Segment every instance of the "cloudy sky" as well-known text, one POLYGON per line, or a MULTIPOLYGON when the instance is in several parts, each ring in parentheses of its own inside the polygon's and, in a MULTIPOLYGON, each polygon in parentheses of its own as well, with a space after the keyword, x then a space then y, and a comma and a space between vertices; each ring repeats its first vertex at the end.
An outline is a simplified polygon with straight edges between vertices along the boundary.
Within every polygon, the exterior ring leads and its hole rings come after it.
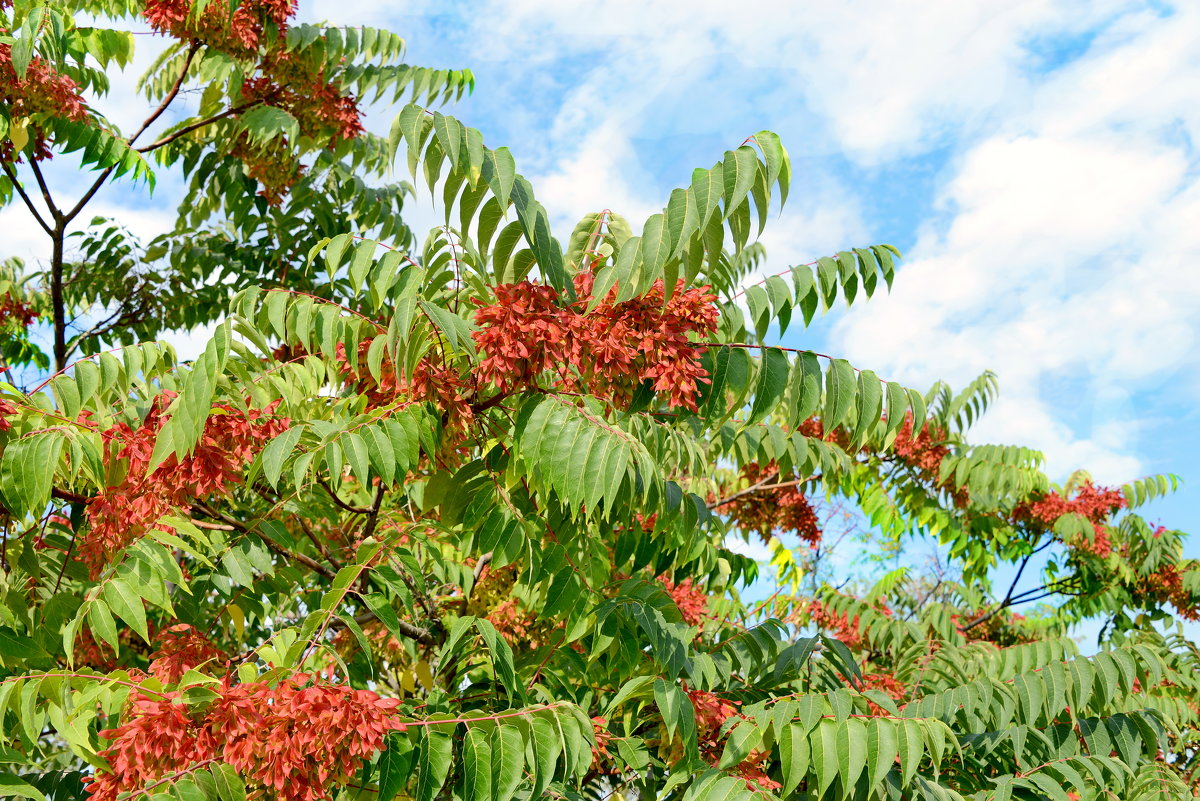
MULTIPOLYGON (((761 128, 779 132, 793 159, 792 199, 764 236, 770 272, 851 246, 889 242, 906 254, 892 294, 829 316, 807 331, 789 332, 784 344, 837 353, 890 379, 922 387, 940 377, 960 386, 986 368, 999 373, 1002 396, 977 430, 976 439, 1033 446, 1046 452, 1054 478, 1084 466, 1102 483, 1167 471, 1189 480, 1182 493, 1152 509, 1168 524, 1200 532, 1200 360, 1197 337, 1200 314, 1200 3, 1148 0, 832 0, 801 3, 613 0, 602 4, 543 0, 383 3, 373 0, 301 1, 304 18, 390 27, 408 38, 412 63, 474 70, 477 92, 450 110, 496 145, 508 144, 565 237, 579 215, 608 206, 637 221, 662 207, 671 189, 761 128)), ((134 211, 138 228, 149 231, 165 220, 178 183, 165 175, 153 200, 125 187, 99 197, 103 213, 134 211)), ((116 118, 139 119, 145 105, 120 85, 107 106, 116 118)), ((9 208, 0 217, 10 248, 37 247, 9 208)), ((394 110, 378 109, 373 125, 385 130, 394 110)), ((148 60, 154 41, 145 37, 141 61, 148 60)))

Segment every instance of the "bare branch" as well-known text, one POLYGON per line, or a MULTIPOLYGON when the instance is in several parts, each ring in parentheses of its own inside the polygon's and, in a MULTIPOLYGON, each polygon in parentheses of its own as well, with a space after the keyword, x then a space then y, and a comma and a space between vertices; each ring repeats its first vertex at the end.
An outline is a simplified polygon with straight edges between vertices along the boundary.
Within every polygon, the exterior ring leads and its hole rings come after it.
POLYGON ((47 234, 53 235, 53 230, 45 221, 25 191, 14 170, 8 162, 0 161, 0 167, 5 173, 21 198, 35 219, 47 234))

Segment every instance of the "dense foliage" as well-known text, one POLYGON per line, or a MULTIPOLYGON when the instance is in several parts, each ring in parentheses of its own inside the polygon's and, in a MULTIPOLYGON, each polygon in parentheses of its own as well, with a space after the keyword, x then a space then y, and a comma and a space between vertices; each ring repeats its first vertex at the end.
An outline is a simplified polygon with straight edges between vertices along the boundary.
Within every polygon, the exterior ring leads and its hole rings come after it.
POLYGON ((1171 476, 1100 488, 1081 472, 1057 487, 1032 449, 970 443, 966 433, 997 390, 990 374, 962 390, 905 388, 833 356, 773 346, 771 336, 902 281, 889 245, 856 247, 751 283, 764 255, 753 239, 788 193, 792 168, 777 136, 761 131, 701 170, 639 229, 608 209, 583 218, 564 245, 510 155, 455 118, 409 103, 383 139, 362 130, 356 105, 371 91, 453 96, 470 76, 395 65, 401 44, 391 33, 292 24, 288 0, 0 4, 2 200, 37 205, 20 177, 55 151, 76 152, 103 177, 152 177, 146 151, 192 178, 177 230, 142 248, 115 224, 101 223, 65 252, 68 215, 47 194, 45 227, 58 256, 42 277, 11 261, 0 279, 4 366, 42 364, 32 331, 48 319, 59 369, 37 387, 0 386, 0 792, 25 798, 342 799, 505 801, 515 797, 681 799, 1173 799, 1194 797, 1200 650, 1150 624, 1200 618, 1200 567, 1181 557, 1183 533, 1145 521, 1136 509, 1173 486, 1171 476), (129 34, 75 23, 73 10, 108 18, 138 14, 172 42, 142 84, 163 110, 190 80, 207 86, 199 110, 140 150, 76 97, 107 86, 106 68, 129 61, 129 34), (935 576, 899 568, 859 591, 808 585, 834 502, 855 508, 885 545, 932 537, 942 544, 950 567, 935 576), (443 197, 446 220, 420 243, 396 216, 405 184, 370 190, 358 174, 381 174, 397 159, 443 197), (168 326, 220 320, 201 357, 184 365, 153 335, 168 326), (1072 622, 1105 619, 1102 650, 1086 657, 1066 634, 1072 622), (764 567, 726 547, 736 537, 765 539, 777 557, 764 567), (743 603, 738 592, 773 568, 779 590, 761 603, 743 603), (85 337, 65 339, 69 314, 96 321, 85 337), (1013 606, 1049 600, 1025 618, 1013 606), (1002 565, 1014 579, 992 586, 1002 565))

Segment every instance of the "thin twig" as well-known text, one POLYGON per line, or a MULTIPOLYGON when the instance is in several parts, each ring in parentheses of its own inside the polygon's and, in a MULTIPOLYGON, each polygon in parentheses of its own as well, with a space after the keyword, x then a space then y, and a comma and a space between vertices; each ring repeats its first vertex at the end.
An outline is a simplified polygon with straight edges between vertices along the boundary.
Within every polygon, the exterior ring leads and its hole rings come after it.
POLYGON ((172 142, 191 132, 227 117, 235 115, 261 104, 261 101, 255 101, 240 106, 232 107, 222 112, 196 122, 159 139, 150 145, 137 149, 139 153, 148 153, 172 142))
POLYGON ((345 510, 356 514, 369 515, 373 511, 369 508, 354 506, 342 500, 326 482, 323 478, 318 477, 317 482, 326 492, 336 505, 345 510))
POLYGON ((53 229, 47 224, 38 211, 25 191, 14 170, 8 162, 0 161, 0 167, 5 173, 35 219, 47 234, 53 235, 53 229))

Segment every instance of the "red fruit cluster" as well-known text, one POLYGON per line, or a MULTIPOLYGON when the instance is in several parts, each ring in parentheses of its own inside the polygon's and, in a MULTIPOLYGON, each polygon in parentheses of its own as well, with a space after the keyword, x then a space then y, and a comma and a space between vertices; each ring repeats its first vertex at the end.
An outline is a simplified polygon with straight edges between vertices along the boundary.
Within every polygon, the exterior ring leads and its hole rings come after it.
POLYGON ((161 415, 172 394, 165 393, 155 399, 147 416, 137 432, 123 422, 101 433, 106 444, 105 465, 108 470, 123 466, 126 474, 120 483, 103 488, 88 504, 86 513, 90 526, 79 542, 79 559, 87 564, 94 579, 116 553, 143 535, 147 529, 172 508, 186 510, 194 498, 222 494, 240 481, 243 468, 266 442, 286 430, 290 421, 270 417, 271 407, 265 411, 252 410, 246 413, 227 405, 217 405, 206 422, 200 441, 191 454, 180 460, 172 456, 150 473, 148 468, 158 434, 165 421, 161 415))
POLYGON ((364 132, 355 98, 342 95, 334 84, 325 80, 323 66, 314 70, 307 62, 288 53, 271 53, 260 67, 265 75, 245 80, 240 91, 247 102, 260 102, 286 111, 296 119, 302 135, 315 136, 321 131, 332 130, 331 143, 355 138, 364 132))
POLYGON ((820 601, 813 599, 808 606, 808 614, 811 621, 822 631, 830 632, 834 638, 852 648, 856 648, 862 645, 862 635, 860 631, 860 618, 856 615, 851 618, 847 613, 839 613, 830 609, 820 601))
POLYGON ((709 615, 708 606, 708 596, 702 591, 694 587, 691 578, 686 578, 677 585, 667 577, 663 576, 657 578, 680 611, 684 621, 689 625, 693 626, 701 624, 709 615))
POLYGON ((413 403, 430 402, 446 415, 444 423, 448 429, 463 432, 475 418, 468 397, 470 388, 459 372, 428 357, 419 360, 410 379, 396 372, 394 362, 386 358, 382 362, 378 381, 371 375, 366 365, 370 341, 360 344, 357 370, 351 367, 343 344, 338 343, 335 357, 348 384, 352 386, 357 394, 366 396, 368 408, 387 406, 399 409, 413 403))
MULTIPOLYGON (((262 76, 246 79, 240 91, 247 104, 259 103, 284 110, 296 118, 300 135, 319 141, 327 141, 330 148, 340 141, 358 137, 364 130, 356 100, 340 93, 336 85, 325 80, 323 67, 315 69, 286 53, 271 54, 260 66, 262 76)), ((289 190, 302 176, 305 168, 294 155, 294 144, 281 136, 265 143, 255 143, 244 132, 232 144, 229 154, 245 163, 248 175, 263 186, 259 193, 273 206, 279 205, 289 190)))
POLYGON ((143 13, 146 19, 155 30, 184 41, 196 40, 214 49, 235 57, 255 57, 269 26, 281 33, 287 28, 287 20, 298 10, 296 0, 241 0, 230 19, 228 0, 210 0, 200 14, 193 13, 193 0, 147 0, 143 13))
POLYGON ((1114 513, 1128 505, 1121 489, 1096 487, 1088 480, 1076 490, 1072 498, 1066 498, 1056 492, 1049 492, 1031 501, 1025 501, 1015 507, 1012 514, 1014 521, 1034 526, 1045 531, 1051 531, 1058 519, 1068 514, 1078 514, 1087 519, 1093 525, 1094 535, 1093 539, 1083 538, 1066 544, 1076 550, 1104 558, 1112 553, 1113 547, 1104 521, 1114 513))
POLYGON ((1183 577, 1175 564, 1166 564, 1155 572, 1138 579, 1138 590, 1141 595, 1148 596, 1158 603, 1169 603, 1175 607, 1182 618, 1191 621, 1200 621, 1200 605, 1195 596, 1183 586, 1183 577))
POLYGON ((935 444, 945 439, 945 431, 926 424, 921 429, 916 436, 913 435, 914 423, 912 412, 906 412, 904 421, 897 433, 893 446, 893 450, 897 458, 917 471, 934 477, 938 476, 942 461, 950 450, 942 444, 935 444))
POLYGON ((8 418, 14 416, 18 413, 17 407, 10 402, 0 399, 0 432, 8 431, 12 427, 12 423, 8 418))
POLYGON ((113 743, 101 753, 110 767, 87 780, 91 801, 115 801, 120 794, 140 789, 154 781, 192 765, 220 760, 236 769, 246 781, 249 797, 282 801, 316 801, 328 798, 330 789, 348 783, 364 760, 383 748, 385 732, 401 727, 394 710, 399 701, 381 698, 373 692, 325 682, 310 682, 310 677, 300 674, 273 687, 264 682, 220 685, 217 698, 200 713, 182 704, 178 692, 133 696, 131 717, 118 728, 99 732, 113 743))
MULTIPOLYGON (((739 715, 736 704, 710 692, 688 689, 685 685, 684 689, 692 705, 696 718, 698 742, 702 758, 716 766, 719 762, 725 747, 720 731, 727 719, 735 715, 739 715)), ((743 762, 731 769, 732 773, 746 780, 747 788, 752 792, 756 789, 755 785, 768 790, 777 790, 782 786, 765 773, 764 764, 771 755, 767 751, 751 752, 743 762)))
POLYGON ((814 547, 821 541, 822 533, 816 511, 798 485, 793 483, 786 486, 770 486, 787 482, 779 475, 775 465, 769 463, 765 468, 750 462, 741 471, 741 483, 753 485, 768 479, 767 488, 738 496, 731 486, 729 494, 737 496, 717 506, 717 511, 730 517, 742 531, 757 533, 765 543, 777 532, 795 532, 801 540, 814 547))
POLYGON ((5 294, 0 300, 0 328, 3 328, 14 322, 17 328, 24 329, 30 326, 39 315, 30 303, 16 298, 9 294, 5 294))
POLYGON ((187 624, 177 624, 159 632, 157 638, 158 649, 152 655, 148 671, 165 685, 175 684, 187 671, 209 662, 219 662, 225 660, 226 655, 206 637, 187 624))
POLYGON ((473 335, 482 358, 476 373, 481 382, 493 384, 505 393, 540 387, 539 380, 548 379, 556 388, 567 391, 582 391, 626 405, 643 381, 651 381, 654 391, 666 393, 672 405, 695 411, 697 383, 709 381, 699 358, 704 349, 694 346, 691 336, 704 338, 714 334, 719 313, 706 287, 685 289, 681 279, 671 299, 666 302, 663 281, 659 279, 644 296, 616 303, 614 290, 589 313, 594 275, 588 271, 575 277, 576 302, 563 305, 556 289, 528 281, 496 287, 496 303, 479 308, 474 319, 481 329, 473 335))
POLYGON ((607 727, 607 720, 602 717, 596 716, 591 718, 593 725, 593 731, 595 744, 592 748, 592 766, 594 770, 603 770, 605 761, 611 757, 608 746, 613 736, 607 727))
POLYGON ((956 506, 963 508, 969 501, 969 493, 965 487, 956 489, 949 482, 940 480, 940 470, 942 462, 951 450, 944 443, 948 432, 926 422, 914 437, 914 420, 911 412, 906 412, 904 421, 898 431, 893 444, 893 452, 898 460, 907 465, 937 487, 950 493, 956 506))
MULTIPOLYGON (((78 85, 71 77, 54 71, 42 58, 36 56, 31 59, 24 79, 19 79, 12 61, 11 44, 0 44, 0 104, 5 106, 12 124, 40 114, 81 122, 87 119, 87 110, 78 85)), ((51 157, 51 153, 43 132, 35 123, 30 126, 29 134, 33 142, 34 158, 40 160, 51 157)), ((0 143, 0 161, 14 161, 17 155, 12 141, 6 140, 0 143)))
POLYGON ((511 598, 500 603, 489 612, 486 617, 511 646, 526 649, 533 649, 545 644, 535 629, 538 617, 533 613, 526 611, 515 599, 511 598))
MULTIPOLYGON (((901 701, 906 697, 906 690, 904 684, 891 673, 883 672, 879 673, 864 673, 862 677, 863 690, 879 690, 885 693, 894 700, 901 701)), ((868 701, 871 714, 875 716, 881 716, 887 714, 885 710, 873 702, 868 701)))
MULTIPOLYGON (((282 50, 283 34, 297 9, 296 0, 242 0, 230 19, 227 0, 212 0, 200 14, 192 14, 193 0, 148 0, 144 14, 154 29, 185 41, 197 41, 233 57, 258 61, 258 75, 244 80, 240 92, 247 105, 261 104, 285 110, 295 118, 302 136, 334 146, 338 141, 355 138, 364 131, 356 98, 343 95, 326 77, 324 67, 282 50)), ((305 169, 295 156, 295 144, 279 136, 266 143, 253 142, 247 133, 242 133, 229 144, 229 155, 243 162, 249 175, 262 186, 260 193, 272 205, 278 205, 305 169)))

